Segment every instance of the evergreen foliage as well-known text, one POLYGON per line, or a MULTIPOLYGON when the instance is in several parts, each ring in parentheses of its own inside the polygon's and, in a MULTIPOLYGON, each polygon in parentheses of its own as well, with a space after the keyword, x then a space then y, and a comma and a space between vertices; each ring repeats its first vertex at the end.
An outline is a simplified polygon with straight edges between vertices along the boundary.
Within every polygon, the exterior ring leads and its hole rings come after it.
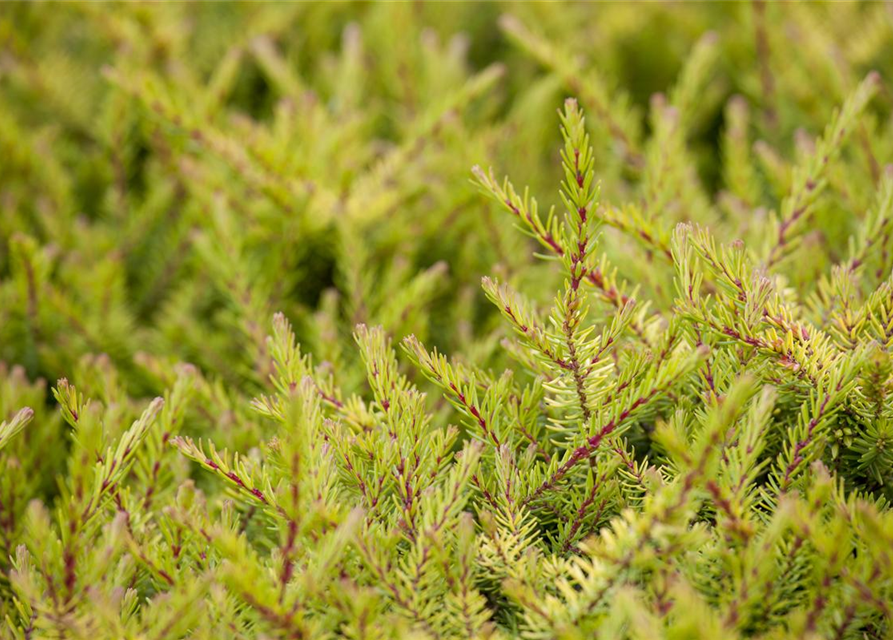
POLYGON ((0 18, 0 638, 245 638, 893 638, 893 183, 892 20, 885 4, 777 5, 757 2, 725 5, 375 4, 6 5, 0 18))

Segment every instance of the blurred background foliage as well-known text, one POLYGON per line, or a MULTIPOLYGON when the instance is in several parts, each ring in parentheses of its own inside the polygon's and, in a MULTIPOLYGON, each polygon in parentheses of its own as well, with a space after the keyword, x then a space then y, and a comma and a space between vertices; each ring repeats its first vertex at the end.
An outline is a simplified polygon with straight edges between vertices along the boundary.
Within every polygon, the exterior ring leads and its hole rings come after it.
MULTIPOLYGON (((0 360, 22 367, 29 380, 53 380, 95 368, 97 355, 128 396, 160 394, 178 361, 188 361, 230 393, 251 395, 270 374, 264 339, 276 310, 291 318, 305 350, 332 367, 347 392, 361 384, 362 372, 350 337, 355 323, 381 324, 396 339, 413 332, 433 346, 497 368, 503 365, 495 346, 506 331, 479 289, 484 274, 509 280, 545 304, 558 284, 558 269, 532 256, 533 245, 470 182, 471 165, 493 166, 537 194, 542 206, 558 202, 557 109, 568 94, 581 100, 595 147, 604 203, 632 202, 659 214, 663 230, 688 219, 728 230, 727 237, 760 238, 760 227, 790 188, 791 166, 808 151, 834 110, 871 68, 888 78, 893 62, 893 14, 888 4, 662 3, 320 3, 280 4, 4 4, 0 14, 0 360)), ((806 243, 820 243, 827 254, 797 267, 790 283, 804 292, 846 249, 847 239, 868 207, 881 167, 892 158, 887 85, 846 150, 845 169, 835 169, 806 243)), ((637 284, 659 310, 672 303, 672 270, 637 240, 610 229, 600 243, 621 277, 637 284)))

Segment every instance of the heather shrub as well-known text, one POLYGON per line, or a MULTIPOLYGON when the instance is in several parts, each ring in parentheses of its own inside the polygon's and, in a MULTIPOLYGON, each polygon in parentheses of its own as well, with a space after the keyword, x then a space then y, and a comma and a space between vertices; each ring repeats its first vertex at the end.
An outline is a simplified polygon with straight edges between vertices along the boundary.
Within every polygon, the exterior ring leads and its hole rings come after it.
POLYGON ((0 13, 0 632, 4 638, 893 638, 893 139, 889 77, 893 29, 885 4, 780 5, 750 4, 124 4, 6 5, 0 13))

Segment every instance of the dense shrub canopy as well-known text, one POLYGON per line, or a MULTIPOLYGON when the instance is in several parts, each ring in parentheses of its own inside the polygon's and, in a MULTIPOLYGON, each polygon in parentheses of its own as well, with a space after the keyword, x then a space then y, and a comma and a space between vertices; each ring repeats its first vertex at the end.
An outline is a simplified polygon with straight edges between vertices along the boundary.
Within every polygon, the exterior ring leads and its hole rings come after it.
POLYGON ((0 638, 893 638, 893 167, 893 18, 886 4, 779 5, 748 4, 122 4, 6 5, 0 12, 0 492, 0 638))

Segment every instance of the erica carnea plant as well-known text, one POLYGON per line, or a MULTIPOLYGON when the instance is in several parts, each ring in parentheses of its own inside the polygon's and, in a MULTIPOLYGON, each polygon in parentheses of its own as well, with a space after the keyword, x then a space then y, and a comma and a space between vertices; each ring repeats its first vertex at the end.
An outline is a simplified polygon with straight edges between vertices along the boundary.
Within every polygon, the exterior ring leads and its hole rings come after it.
POLYGON ((889 18, 883 5, 785 6, 757 3, 724 6, 460 5, 403 4, 12 6, 0 18, 0 342, 0 553, 0 638, 241 638, 893 638, 893 199, 889 18))

